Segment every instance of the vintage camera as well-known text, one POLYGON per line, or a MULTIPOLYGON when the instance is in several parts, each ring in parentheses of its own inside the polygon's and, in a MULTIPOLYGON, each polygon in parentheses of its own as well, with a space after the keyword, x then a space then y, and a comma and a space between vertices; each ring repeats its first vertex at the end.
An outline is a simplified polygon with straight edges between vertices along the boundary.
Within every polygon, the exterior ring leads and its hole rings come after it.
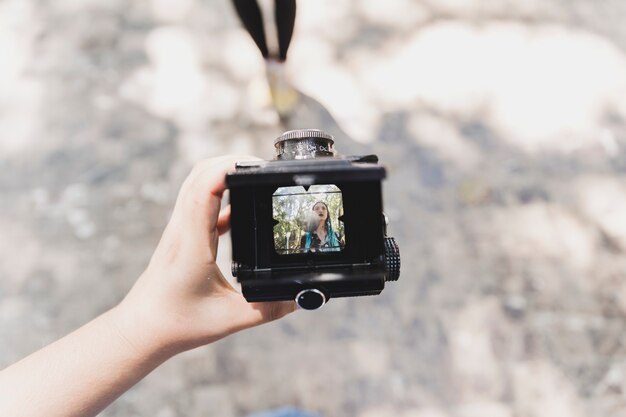
POLYGON ((400 271, 400 253, 394 238, 386 236, 386 218, 383 212, 381 182, 385 175, 385 169, 379 165, 377 156, 335 156, 334 137, 316 128, 287 131, 275 140, 276 160, 267 161, 239 162, 234 173, 226 175, 226 184, 230 191, 232 251, 233 261, 232 272, 241 284, 244 297, 250 302, 261 301, 294 300, 304 309, 317 309, 334 297, 377 295, 383 290, 386 281, 397 281, 400 271))

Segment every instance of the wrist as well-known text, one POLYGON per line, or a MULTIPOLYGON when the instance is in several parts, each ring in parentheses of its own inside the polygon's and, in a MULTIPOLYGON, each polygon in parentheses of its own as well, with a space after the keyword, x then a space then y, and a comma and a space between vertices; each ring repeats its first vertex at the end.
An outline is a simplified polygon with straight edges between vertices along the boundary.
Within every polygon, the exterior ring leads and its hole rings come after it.
POLYGON ((163 362, 168 359, 185 350, 183 347, 176 343, 176 341, 169 338, 163 327, 159 326, 157 318, 151 313, 129 305, 124 301, 106 313, 110 325, 115 335, 121 339, 123 343, 127 344, 129 349, 133 351, 139 356, 145 358, 151 358, 157 361, 163 362))

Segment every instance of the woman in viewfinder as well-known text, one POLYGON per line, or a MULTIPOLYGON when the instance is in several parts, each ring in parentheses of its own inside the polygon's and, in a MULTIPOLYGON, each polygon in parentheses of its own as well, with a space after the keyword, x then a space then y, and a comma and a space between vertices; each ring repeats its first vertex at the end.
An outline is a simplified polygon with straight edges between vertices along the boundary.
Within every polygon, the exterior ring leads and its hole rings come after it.
POLYGON ((333 229, 329 214, 328 206, 323 201, 318 201, 313 205, 309 220, 307 223, 307 230, 301 239, 300 247, 303 252, 313 252, 318 251, 322 252, 339 251, 341 250, 340 238, 333 229))

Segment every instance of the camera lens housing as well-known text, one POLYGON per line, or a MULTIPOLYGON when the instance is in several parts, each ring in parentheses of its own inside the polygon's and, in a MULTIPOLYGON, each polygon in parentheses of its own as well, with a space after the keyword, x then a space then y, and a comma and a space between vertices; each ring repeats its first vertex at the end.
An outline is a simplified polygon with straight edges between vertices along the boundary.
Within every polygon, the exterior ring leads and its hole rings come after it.
POLYGON ((326 302, 326 297, 320 290, 314 289, 305 289, 296 295, 295 301, 300 308, 307 310, 315 310, 321 308, 326 302))

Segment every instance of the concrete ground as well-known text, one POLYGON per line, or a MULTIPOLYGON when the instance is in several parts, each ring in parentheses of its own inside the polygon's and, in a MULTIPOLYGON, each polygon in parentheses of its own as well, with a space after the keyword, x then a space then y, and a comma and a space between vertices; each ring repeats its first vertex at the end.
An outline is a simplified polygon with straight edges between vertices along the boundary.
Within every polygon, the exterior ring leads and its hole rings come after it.
MULTIPOLYGON (((288 66, 294 84, 303 96, 290 124, 282 126, 271 107, 261 57, 238 21, 229 0, 73 1, 1 0, 0 17, 0 368, 51 342, 119 302, 146 265, 167 220, 178 188, 195 160, 230 152, 272 157, 272 140, 288 127, 318 127, 335 134, 341 153, 377 153, 389 171, 384 187, 386 210, 403 255, 402 276, 379 296, 333 300, 317 313, 299 312, 279 322, 250 330, 172 359, 115 402, 102 416, 203 416, 238 417, 280 406, 296 406, 328 416, 388 417, 532 417, 623 416, 626 412, 626 29, 626 4, 621 1, 400 0, 300 1, 288 66)), ((220 266, 229 269, 229 242, 221 242, 220 266)))

